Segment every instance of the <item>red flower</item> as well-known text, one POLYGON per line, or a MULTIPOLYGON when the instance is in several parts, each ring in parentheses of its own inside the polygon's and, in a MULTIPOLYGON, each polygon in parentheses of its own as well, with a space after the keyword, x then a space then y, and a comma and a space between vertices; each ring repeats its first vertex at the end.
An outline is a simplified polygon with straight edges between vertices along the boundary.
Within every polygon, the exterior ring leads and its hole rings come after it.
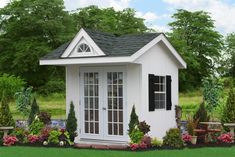
POLYGON ((190 142, 191 142, 192 138, 192 136, 186 133, 187 134, 183 134, 182 136, 182 140, 187 143, 190 142))
POLYGON ((147 144, 143 142, 139 144, 139 147, 142 149, 147 149, 147 144))
POLYGON ((232 143, 233 141, 233 139, 232 134, 228 133, 223 133, 225 134, 221 134, 218 138, 219 142, 224 143, 232 143))
POLYGON ((36 135, 29 135, 28 138, 29 143, 35 143, 39 141, 39 137, 36 135))
POLYGON ((17 141, 18 143, 18 140, 16 136, 9 136, 11 135, 4 137, 3 139, 4 145, 9 146, 14 145, 17 141))
POLYGON ((133 151, 138 149, 139 148, 139 144, 137 144, 133 143, 135 144, 130 144, 130 149, 133 151))

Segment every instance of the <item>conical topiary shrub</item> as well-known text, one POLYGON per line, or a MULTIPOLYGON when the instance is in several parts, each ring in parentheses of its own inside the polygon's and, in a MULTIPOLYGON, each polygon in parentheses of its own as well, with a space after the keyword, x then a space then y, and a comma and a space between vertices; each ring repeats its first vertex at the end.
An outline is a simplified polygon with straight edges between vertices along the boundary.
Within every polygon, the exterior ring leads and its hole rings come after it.
POLYGON ((3 97, 1 102, 0 113, 0 127, 15 126, 15 122, 10 111, 9 106, 7 102, 7 101, 3 95, 3 97))
POLYGON ((39 107, 37 103, 36 98, 34 97, 31 107, 31 109, 28 120, 29 125, 32 123, 35 118, 35 117, 39 112, 39 107))
POLYGON ((74 141, 74 139, 76 136, 77 124, 77 120, 75 114, 74 105, 72 101, 70 104, 70 108, 68 116, 66 123, 66 129, 68 132, 70 136, 70 140, 73 141, 74 141))
POLYGON ((128 125, 129 127, 129 131, 128 129, 129 132, 129 136, 134 129, 136 125, 137 126, 139 124, 138 115, 137 115, 135 110, 135 106, 133 106, 132 109, 130 117, 130 121, 128 125))
MULTIPOLYGON (((223 111, 223 115, 221 121, 223 124, 226 123, 235 123, 235 93, 233 88, 231 88, 229 92, 229 96, 228 96, 226 104, 223 111)), ((225 130, 228 131, 228 129, 229 128, 225 127, 225 130)))

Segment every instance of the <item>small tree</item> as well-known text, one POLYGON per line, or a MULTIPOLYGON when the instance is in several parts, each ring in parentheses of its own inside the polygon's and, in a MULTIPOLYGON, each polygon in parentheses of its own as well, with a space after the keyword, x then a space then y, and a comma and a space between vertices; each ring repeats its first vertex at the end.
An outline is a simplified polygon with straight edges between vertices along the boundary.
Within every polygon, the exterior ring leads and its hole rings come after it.
POLYGON ((13 119, 12 115, 10 111, 9 106, 6 99, 5 100, 4 95, 1 102, 0 113, 0 126, 6 126, 4 127, 9 126, 15 126, 15 123, 13 119))
POLYGON ((137 115, 135 110, 135 106, 133 105, 130 117, 130 121, 128 125, 129 127, 129 136, 134 129, 136 125, 137 126, 139 124, 138 115, 137 115))
MULTIPOLYGON (((223 111, 223 115, 221 121, 223 123, 234 123, 235 121, 235 93, 233 88, 231 88, 229 92, 229 96, 228 96, 226 104, 223 111)), ((226 130, 228 129, 226 128, 225 128, 226 130)))
POLYGON ((68 132, 70 136, 70 140, 73 141, 74 141, 74 139, 76 136, 77 124, 77 120, 75 114, 74 105, 72 101, 70 104, 70 108, 68 116, 66 123, 66 129, 68 132))
POLYGON ((204 101, 200 104, 200 105, 198 109, 194 115, 193 118, 194 121, 198 120, 200 122, 204 122, 209 121, 210 117, 208 114, 207 110, 206 109, 204 101))
POLYGON ((36 98, 34 97, 31 107, 31 109, 28 120, 29 125, 32 123, 35 118, 35 117, 39 112, 39 107, 37 103, 36 98))

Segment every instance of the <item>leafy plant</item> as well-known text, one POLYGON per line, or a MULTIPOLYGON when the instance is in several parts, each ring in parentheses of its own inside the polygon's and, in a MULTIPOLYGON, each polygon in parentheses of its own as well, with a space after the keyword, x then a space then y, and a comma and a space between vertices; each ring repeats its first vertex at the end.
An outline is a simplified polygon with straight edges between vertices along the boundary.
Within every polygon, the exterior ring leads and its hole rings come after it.
POLYGON ((24 143, 25 139, 25 138, 28 134, 28 132, 22 128, 15 128, 13 132, 13 135, 15 135, 19 141, 17 142, 24 143))
POLYGON ((172 128, 170 129, 168 130, 170 131, 167 131, 165 136, 163 138, 163 145, 176 148, 182 148, 184 144, 184 143, 182 139, 180 134, 180 130, 177 128, 172 128))
POLYGON ((39 135, 41 131, 44 127, 44 123, 40 121, 38 117, 36 116, 34 120, 29 127, 29 130, 30 134, 35 135, 39 135))
POLYGON ((142 131, 141 132, 137 126, 136 129, 135 127, 133 131, 132 129, 132 131, 129 135, 132 143, 140 143, 143 137, 144 137, 144 133, 142 131))
POLYGON ((141 139, 141 143, 145 143, 147 146, 147 147, 151 147, 151 137, 150 136, 146 136, 146 135, 141 139))
POLYGON ((37 135, 29 135, 28 138, 28 142, 31 143, 35 143, 39 141, 39 136, 37 135))
MULTIPOLYGON (((222 119, 221 118, 222 123, 234 123, 235 121, 235 92, 233 88, 231 88, 229 92, 229 95, 227 99, 226 105, 224 107, 222 119)), ((229 128, 225 127, 226 130, 229 130, 227 129, 229 128)))
POLYGON ((32 87, 29 87, 25 89, 23 88, 19 93, 18 91, 15 95, 16 99, 16 107, 19 112, 23 114, 23 116, 27 116, 29 113, 31 101, 32 93, 32 87))
POLYGON ((40 135, 39 139, 40 138, 39 140, 42 142, 47 141, 48 141, 48 138, 50 133, 52 129, 47 127, 46 127, 42 129, 40 135))
POLYGON ((139 123, 138 126, 138 127, 140 130, 141 131, 145 134, 147 134, 150 130, 150 125, 149 125, 144 121, 143 121, 139 123))
POLYGON ((77 120, 75 114, 74 105, 72 101, 70 104, 70 108, 68 116, 66 123, 66 129, 69 133, 71 142, 72 141, 74 141, 74 139, 76 136, 77 124, 77 120))
POLYGON ((50 113, 46 112, 39 112, 38 117, 41 122, 42 122, 46 125, 50 124, 51 122, 51 117, 50 113))
POLYGON ((188 134, 193 136, 195 134, 194 129, 196 129, 198 125, 199 120, 198 119, 194 120, 193 118, 189 118, 187 122, 187 128, 188 134))
POLYGON ((130 135, 134 129, 139 123, 138 116, 135 111, 135 106, 133 105, 130 117, 130 121, 128 125, 129 127, 129 131, 128 129, 129 135, 130 137, 130 135))
POLYGON ((16 136, 13 136, 9 135, 3 138, 3 140, 4 143, 3 144, 7 146, 9 146, 14 145, 17 141, 18 143, 18 140, 16 136))
POLYGON ((218 138, 218 141, 222 143, 233 143, 233 138, 232 134, 228 133, 223 133, 225 134, 221 134, 218 138))
POLYGON ((186 143, 190 143, 192 139, 192 136, 189 134, 186 133, 182 135, 182 140, 186 143))
POLYGON ((4 98, 3 97, 3 93, 6 100, 7 98, 7 102, 10 99, 14 98, 14 94, 19 91, 20 91, 20 89, 24 87, 26 83, 24 83, 26 82, 19 77, 15 77, 17 76, 6 74, 2 74, 4 75, 0 76, 0 99, 4 98))
POLYGON ((215 107, 216 108, 218 106, 221 93, 222 89, 222 87, 218 80, 210 78, 207 78, 202 81, 203 89, 203 98, 206 102, 207 106, 206 106, 209 112, 211 113, 215 107))
POLYGON ((130 149, 133 151, 137 150, 138 148, 139 150, 139 144, 135 143, 131 143, 130 145, 130 149))
POLYGON ((29 126, 35 118, 36 116, 39 112, 39 107, 37 103, 36 98, 34 97, 31 107, 31 109, 28 120, 28 122, 29 126))
POLYGON ((155 137, 155 139, 154 137, 151 141, 151 145, 154 147, 162 147, 163 143, 163 141, 155 137))
POLYGON ((7 126, 15 126, 15 122, 10 111, 9 106, 6 99, 4 98, 6 97, 3 97, 1 102, 0 113, 0 126, 6 127, 7 126))
POLYGON ((58 144, 59 144, 59 137, 61 134, 62 133, 58 130, 54 130, 50 131, 48 139, 49 143, 58 144))
POLYGON ((196 122, 197 122, 197 126, 195 127, 197 128, 201 127, 199 123, 198 122, 206 122, 210 120, 210 117, 205 106, 204 100, 200 105, 197 111, 196 112, 193 117, 193 121, 196 122))

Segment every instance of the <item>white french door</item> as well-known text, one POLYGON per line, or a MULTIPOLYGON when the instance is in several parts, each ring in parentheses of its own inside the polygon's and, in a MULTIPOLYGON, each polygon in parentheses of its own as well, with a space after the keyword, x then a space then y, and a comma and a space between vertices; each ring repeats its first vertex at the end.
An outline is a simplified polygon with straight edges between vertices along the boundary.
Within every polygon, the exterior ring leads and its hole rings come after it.
POLYGON ((126 123, 125 118, 126 107, 124 99, 125 91, 124 89, 125 85, 125 70, 122 68, 113 67, 107 68, 96 68, 81 68, 80 79, 80 112, 81 138, 93 139, 114 140, 123 140, 126 136, 126 123))

